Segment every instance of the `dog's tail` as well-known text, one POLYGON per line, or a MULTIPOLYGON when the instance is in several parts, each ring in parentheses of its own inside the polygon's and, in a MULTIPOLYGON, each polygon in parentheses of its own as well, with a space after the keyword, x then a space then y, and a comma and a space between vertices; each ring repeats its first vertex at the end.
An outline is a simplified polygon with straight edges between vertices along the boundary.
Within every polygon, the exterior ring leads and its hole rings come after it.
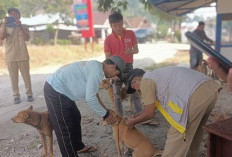
POLYGON ((158 155, 162 155, 163 154, 163 150, 156 150, 154 156, 152 157, 156 157, 158 155))

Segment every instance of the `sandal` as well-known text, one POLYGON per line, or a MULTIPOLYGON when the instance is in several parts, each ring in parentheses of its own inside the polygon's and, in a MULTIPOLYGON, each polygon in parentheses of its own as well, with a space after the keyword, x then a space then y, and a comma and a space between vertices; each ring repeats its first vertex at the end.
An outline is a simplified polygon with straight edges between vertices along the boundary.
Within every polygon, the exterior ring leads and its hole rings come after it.
POLYGON ((86 147, 88 148, 84 150, 77 151, 77 154, 87 153, 91 153, 92 152, 97 151, 97 148, 96 148, 92 146, 85 146, 83 149, 86 147))

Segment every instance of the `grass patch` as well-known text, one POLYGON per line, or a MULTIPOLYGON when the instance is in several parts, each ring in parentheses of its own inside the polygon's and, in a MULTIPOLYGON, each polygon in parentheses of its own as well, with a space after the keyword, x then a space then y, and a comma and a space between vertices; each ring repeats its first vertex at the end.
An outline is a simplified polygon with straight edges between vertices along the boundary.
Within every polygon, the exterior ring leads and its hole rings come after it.
MULTIPOLYGON (((59 65, 63 65, 82 60, 94 57, 100 56, 104 54, 103 48, 103 44, 94 44, 94 49, 93 53, 91 50, 91 46, 89 43, 87 46, 87 50, 85 50, 85 46, 83 45, 71 45, 43 46, 39 46, 31 45, 27 47, 28 49, 29 54, 30 58, 30 69, 35 69, 47 66, 59 65)), ((5 51, 4 47, 0 47, 0 66, 1 70, 6 68, 5 57, 5 51)))

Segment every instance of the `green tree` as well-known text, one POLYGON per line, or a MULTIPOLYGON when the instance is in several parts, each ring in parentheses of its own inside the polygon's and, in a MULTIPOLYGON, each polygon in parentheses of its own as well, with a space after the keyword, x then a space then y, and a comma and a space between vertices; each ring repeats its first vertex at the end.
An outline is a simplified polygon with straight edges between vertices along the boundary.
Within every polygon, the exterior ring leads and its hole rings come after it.
POLYGON ((71 7, 73 3, 73 0, 49 0, 44 2, 43 9, 44 9, 46 13, 51 14, 58 14, 59 16, 59 18, 53 23, 56 27, 55 26, 54 41, 54 45, 58 44, 57 43, 57 41, 59 30, 59 19, 61 19, 66 25, 70 25, 68 24, 72 23, 72 19, 73 15, 72 14, 71 7))
POLYGON ((1 0, 0 5, 0 20, 3 20, 7 13, 7 10, 12 7, 18 7, 20 3, 18 0, 1 0))
POLYGON ((157 27, 156 36, 158 39, 164 39, 168 34, 167 35, 168 31, 168 27, 169 29, 168 25, 160 25, 157 27))
MULTIPOLYGON (((123 10, 127 10, 128 8, 128 1, 130 0, 98 0, 98 10, 102 12, 105 12, 110 10, 111 12, 118 11, 116 12, 121 12, 123 10)), ((151 8, 151 4, 150 4, 149 0, 136 0, 143 4, 145 9, 147 9, 151 8)))
POLYGON ((19 10, 20 10, 22 15, 24 16, 22 17, 28 17, 35 16, 36 12, 40 10, 43 10, 44 4, 44 2, 42 2, 46 0, 42 0, 41 0, 39 4, 37 0, 20 0, 19 10))
MULTIPOLYGON (((41 11, 47 14, 49 14, 53 15, 57 14, 59 15, 56 20, 53 24, 54 28, 54 45, 56 45, 59 31, 59 20, 65 21, 64 22, 64 24, 68 25, 72 23, 74 15, 72 14, 73 12, 71 9, 72 3, 73 5, 73 0, 41 0, 39 4, 37 0, 23 0, 17 1, 19 0, 13 0, 19 3, 18 5, 17 5, 23 16, 26 17, 34 16, 35 15, 37 11, 41 11)), ((14 1, 12 0, 3 0, 6 1, 14 1)))
POLYGON ((37 0, 1 0, 0 5, 0 20, 4 18, 7 12, 8 8, 13 7, 17 7, 20 11, 22 15, 22 16, 27 17, 34 16, 37 11, 41 11, 41 9, 44 13, 51 14, 58 14, 59 16, 55 22, 53 24, 55 25, 54 30, 55 28, 54 37, 54 44, 56 44, 59 31, 59 23, 58 25, 59 20, 65 21, 63 22, 67 25, 70 25, 68 24, 72 23, 73 15, 71 9, 72 3, 73 5, 73 0, 41 0, 39 4, 37 0))

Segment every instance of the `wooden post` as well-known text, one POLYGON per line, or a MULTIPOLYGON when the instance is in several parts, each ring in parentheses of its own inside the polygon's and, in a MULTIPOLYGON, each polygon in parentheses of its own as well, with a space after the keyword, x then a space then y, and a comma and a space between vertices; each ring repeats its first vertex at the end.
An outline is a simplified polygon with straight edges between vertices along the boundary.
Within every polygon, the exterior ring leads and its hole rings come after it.
POLYGON ((91 49, 93 53, 94 51, 94 44, 92 36, 90 39, 91 45, 91 49))
POLYGON ((85 36, 85 45, 84 43, 85 47, 85 51, 87 51, 87 40, 85 36))

